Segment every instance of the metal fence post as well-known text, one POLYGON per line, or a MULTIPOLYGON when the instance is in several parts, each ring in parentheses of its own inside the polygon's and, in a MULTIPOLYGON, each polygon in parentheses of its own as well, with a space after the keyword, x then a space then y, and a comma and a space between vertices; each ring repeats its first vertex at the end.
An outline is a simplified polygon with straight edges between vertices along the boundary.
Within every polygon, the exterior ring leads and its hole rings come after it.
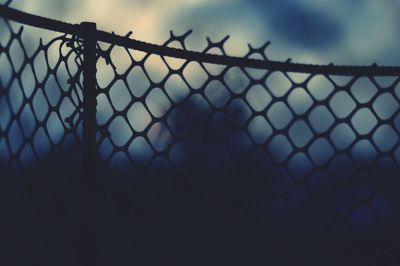
POLYGON ((82 221, 80 251, 80 258, 82 265, 86 266, 93 265, 97 265, 96 260, 96 170, 96 156, 97 152, 96 145, 96 107, 97 103, 96 96, 96 62, 97 64, 96 54, 97 32, 95 23, 83 22, 81 25, 81 35, 83 38, 83 52, 84 56, 83 60, 83 160, 81 182, 81 207, 82 211, 81 216, 82 221))
POLYGON ((96 42, 97 44, 96 35, 96 23, 88 22, 81 23, 84 46, 83 78, 83 145, 83 171, 85 180, 82 181, 89 186, 94 185, 94 180, 96 173, 96 104, 97 106, 96 97, 96 42))

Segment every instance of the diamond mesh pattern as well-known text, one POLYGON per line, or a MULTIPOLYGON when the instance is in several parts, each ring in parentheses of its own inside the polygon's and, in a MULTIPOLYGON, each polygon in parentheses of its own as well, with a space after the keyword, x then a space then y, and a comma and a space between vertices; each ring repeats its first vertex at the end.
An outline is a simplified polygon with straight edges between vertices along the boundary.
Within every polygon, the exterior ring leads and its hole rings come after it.
POLYGON ((41 41, 36 48, 30 40, 25 38, 23 27, 16 29, 6 20, 0 19, 1 28, 0 65, 0 163, 7 166, 11 166, 17 169, 31 165, 39 161, 44 161, 48 158, 71 158, 71 154, 80 154, 79 147, 82 131, 82 120, 80 114, 82 100, 81 59, 76 51, 78 47, 73 47, 77 43, 69 36, 61 36, 53 39, 46 44, 41 41))
MULTIPOLYGON (((98 42, 97 51, 97 124, 98 162, 103 168, 129 169, 132 176, 145 174, 149 171, 205 176, 223 175, 236 170, 248 179, 258 176, 264 179, 259 197, 271 196, 265 209, 274 223, 279 224, 286 213, 299 218, 332 211, 339 220, 343 218, 360 228, 378 223, 383 224, 398 214, 399 202, 395 188, 400 161, 399 133, 400 129, 399 99, 400 95, 399 77, 386 78, 353 76, 353 77, 289 73, 224 65, 216 65, 161 56, 98 42), (298 211, 311 206, 312 210, 309 214, 298 211)), ((40 160, 58 155, 79 158, 82 127, 81 109, 82 105, 82 61, 79 42, 69 36, 62 36, 40 45, 28 55, 26 45, 22 40, 22 29, 15 32, 7 21, 1 21, 3 34, 0 53, 1 80, 0 115, 0 163, 18 168, 40 160)), ((227 37, 218 42, 208 41, 208 46, 201 52, 226 55, 224 48, 227 37)), ((186 49, 185 41, 189 33, 179 36, 172 34, 164 46, 186 49)), ((244 57, 266 59, 267 44, 258 48, 249 47, 249 51, 244 57)), ((319 225, 321 221, 308 217, 319 225)))
MULTIPOLYGON (((99 160, 101 164, 117 168, 126 167, 132 170, 132 176, 152 168, 181 173, 205 175, 214 175, 228 169, 235 169, 249 157, 251 166, 243 173, 248 179, 260 174, 269 180, 264 192, 272 193, 274 198, 268 207, 276 218, 276 212, 287 211, 294 213, 306 207, 314 200, 326 199, 328 203, 315 208, 314 213, 331 209, 334 214, 362 228, 393 216, 398 206, 398 198, 395 193, 386 191, 387 184, 396 184, 395 177, 399 170, 400 158, 399 136, 400 124, 399 102, 400 86, 398 77, 349 77, 309 74, 287 73, 210 64, 148 54, 121 47, 100 44, 98 66, 98 133, 99 160)), ((227 37, 219 42, 208 41, 208 46, 202 52, 226 55, 224 48, 227 37)), ((185 41, 189 34, 179 36, 172 34, 164 46, 186 49, 185 41)), ((257 49, 250 46, 245 58, 261 58, 266 60, 267 44, 257 49)))

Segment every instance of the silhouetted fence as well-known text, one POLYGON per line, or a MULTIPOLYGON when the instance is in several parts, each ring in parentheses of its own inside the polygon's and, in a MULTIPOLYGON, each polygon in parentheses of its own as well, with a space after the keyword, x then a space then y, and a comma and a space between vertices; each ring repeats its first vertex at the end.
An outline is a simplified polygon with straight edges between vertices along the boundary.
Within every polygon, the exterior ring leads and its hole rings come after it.
POLYGON ((298 204, 298 198, 309 190, 328 191, 340 197, 346 194, 348 186, 367 188, 360 204, 352 202, 338 203, 334 207, 340 215, 352 214, 351 219, 355 224, 387 218, 395 212, 389 197, 380 196, 371 191, 393 182, 381 176, 394 176, 399 172, 400 156, 399 136, 400 128, 400 67, 312 65, 270 61, 265 52, 269 43, 257 48, 249 46, 249 52, 241 58, 227 56, 223 46, 228 38, 215 42, 209 39, 207 47, 201 53, 186 50, 185 42, 191 31, 180 36, 172 33, 168 41, 159 46, 112 34, 97 30, 95 24, 87 23, 73 25, 27 14, 2 6, 0 12, 2 19, 0 58, 0 159, 2 164, 19 168, 50 157, 59 156, 79 161, 82 154, 86 176, 94 176, 96 166, 125 170, 137 174, 150 170, 205 174, 222 172, 247 159, 250 165, 256 164, 254 173, 270 175, 273 193, 279 197, 285 194, 290 206, 298 204), (22 28, 16 30, 10 24, 9 20, 66 34, 36 48, 28 53, 23 38, 22 28))
MULTIPOLYGON (((90 188, 99 176, 118 173, 110 182, 121 179, 138 180, 142 177, 156 178, 152 184, 172 183, 172 176, 185 176, 179 182, 195 183, 187 198, 180 198, 167 209, 169 214, 174 213, 174 206, 183 206, 188 198, 191 204, 183 214, 177 214, 176 222, 191 215, 192 205, 201 200, 205 190, 212 190, 209 203, 201 203, 216 212, 234 213, 238 206, 217 208, 219 197, 236 198, 227 194, 238 194, 245 204, 236 218, 228 220, 245 220, 251 205, 273 232, 293 233, 294 238, 301 232, 332 233, 333 237, 349 222, 356 231, 364 232, 376 226, 379 232, 399 227, 400 219, 399 181, 400 159, 400 67, 312 65, 267 60, 266 50, 269 43, 257 48, 250 46, 247 54, 240 58, 226 55, 224 45, 228 38, 215 42, 209 39, 206 49, 198 53, 186 49, 186 41, 191 31, 179 36, 171 32, 169 40, 162 45, 155 45, 98 30, 93 22, 74 25, 24 13, 0 5, 0 159, 1 173, 30 169, 39 163, 56 162, 65 166, 81 164, 85 187, 90 188), (23 29, 10 21, 65 34, 37 46, 26 40, 23 29)), ((109 209, 117 212, 130 204, 129 197, 137 196, 128 189, 126 193, 113 193, 109 209)), ((104 252, 115 252, 114 242, 104 240, 104 252)), ((88 227, 95 224, 93 212, 85 217, 88 227)), ((120 228, 113 227, 98 225, 102 233, 120 228)), ((93 195, 89 195, 88 210, 94 210, 93 195)), ((292 241, 277 236, 285 246, 292 241)), ((90 242, 92 229, 85 228, 90 242)), ((128 222, 124 231, 134 230, 128 222)), ((86 256, 92 264, 93 253, 86 256)), ((147 223, 148 232, 152 232, 151 223, 147 223)), ((197 217, 192 226, 197 228, 197 217)))

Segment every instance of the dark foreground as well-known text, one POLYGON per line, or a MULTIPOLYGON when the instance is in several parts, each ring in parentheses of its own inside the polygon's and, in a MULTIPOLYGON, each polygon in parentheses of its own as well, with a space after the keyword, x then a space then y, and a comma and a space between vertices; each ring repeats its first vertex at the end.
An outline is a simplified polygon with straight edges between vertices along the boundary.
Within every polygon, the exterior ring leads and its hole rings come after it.
POLYGON ((1 265, 226 265, 400 265, 400 256, 397 250, 400 245, 399 197, 397 192, 400 187, 397 174, 382 171, 382 176, 369 176, 370 184, 377 188, 372 192, 355 189, 355 177, 331 187, 312 179, 305 182, 304 191, 291 189, 294 185, 287 186, 285 191, 280 189, 286 185, 275 181, 268 173, 259 169, 249 172, 243 164, 225 171, 218 170, 209 175, 198 165, 194 165, 178 174, 159 168, 139 174, 132 170, 98 169, 97 185, 83 183, 79 168, 63 167, 61 163, 53 162, 16 174, 4 168, 1 179, 0 255, 1 265), (352 189, 348 194, 346 188, 352 189))

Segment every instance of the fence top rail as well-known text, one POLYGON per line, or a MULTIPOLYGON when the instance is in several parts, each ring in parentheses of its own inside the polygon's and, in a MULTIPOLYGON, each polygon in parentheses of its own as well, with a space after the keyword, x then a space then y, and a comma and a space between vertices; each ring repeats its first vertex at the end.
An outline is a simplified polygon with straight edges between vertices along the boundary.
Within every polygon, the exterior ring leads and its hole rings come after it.
MULTIPOLYGON (((378 66, 376 63, 369 66, 340 66, 331 64, 327 65, 302 64, 298 63, 254 59, 204 53, 187 50, 173 48, 165 46, 153 44, 98 30, 96 30, 96 36, 98 41, 100 41, 137 50, 148 53, 200 62, 249 68, 266 69, 265 70, 303 73, 348 76, 400 76, 400 66, 378 66)), ((82 36, 82 30, 81 25, 68 23, 27 13, 14 9, 4 5, 0 5, 0 17, 35 27, 77 36, 82 36)))

